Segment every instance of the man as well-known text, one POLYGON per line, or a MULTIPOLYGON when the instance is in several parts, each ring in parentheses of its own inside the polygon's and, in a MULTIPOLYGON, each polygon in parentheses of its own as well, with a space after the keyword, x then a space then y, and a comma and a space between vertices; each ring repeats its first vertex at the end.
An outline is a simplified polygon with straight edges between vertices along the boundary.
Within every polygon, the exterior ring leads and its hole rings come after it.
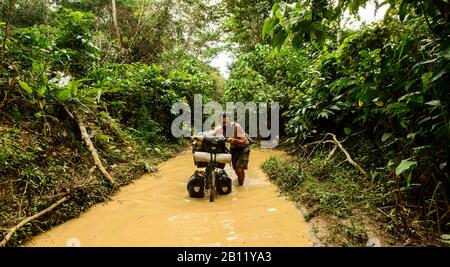
POLYGON ((250 141, 247 137, 245 132, 239 124, 235 122, 231 122, 230 114, 226 113, 222 113, 222 124, 217 126, 217 127, 208 133, 215 136, 221 135, 225 136, 227 140, 230 144, 230 148, 232 156, 232 164, 236 174, 238 177, 238 182, 241 187, 244 184, 245 174, 244 170, 248 169, 248 165, 250 150, 250 141))

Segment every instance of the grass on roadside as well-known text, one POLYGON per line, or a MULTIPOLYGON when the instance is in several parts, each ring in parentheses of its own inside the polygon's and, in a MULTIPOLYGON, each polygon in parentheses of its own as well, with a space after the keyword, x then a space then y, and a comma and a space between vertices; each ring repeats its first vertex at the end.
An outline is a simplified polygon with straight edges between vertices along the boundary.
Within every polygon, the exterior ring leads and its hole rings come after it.
POLYGON ((325 154, 318 153, 309 161, 299 158, 291 159, 272 157, 262 164, 261 168, 278 187, 282 193, 286 195, 293 201, 305 207, 308 211, 305 215, 306 222, 317 216, 325 216, 330 223, 327 223, 327 233, 321 237, 321 241, 326 244, 340 246, 364 246, 369 239, 363 217, 370 217, 371 222, 379 219, 379 213, 373 211, 376 206, 386 202, 386 195, 366 178, 361 176, 353 167, 340 164, 338 158, 327 159, 325 154))

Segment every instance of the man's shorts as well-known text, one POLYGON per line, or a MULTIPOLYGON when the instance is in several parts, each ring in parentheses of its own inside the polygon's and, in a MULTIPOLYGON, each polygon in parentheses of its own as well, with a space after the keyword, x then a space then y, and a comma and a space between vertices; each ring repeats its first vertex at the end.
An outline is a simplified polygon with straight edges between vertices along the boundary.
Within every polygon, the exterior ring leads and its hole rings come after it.
POLYGON ((231 148, 232 160, 233 169, 240 168, 246 169, 248 168, 248 164, 250 151, 250 146, 246 146, 248 147, 239 148, 241 147, 233 148, 231 148))

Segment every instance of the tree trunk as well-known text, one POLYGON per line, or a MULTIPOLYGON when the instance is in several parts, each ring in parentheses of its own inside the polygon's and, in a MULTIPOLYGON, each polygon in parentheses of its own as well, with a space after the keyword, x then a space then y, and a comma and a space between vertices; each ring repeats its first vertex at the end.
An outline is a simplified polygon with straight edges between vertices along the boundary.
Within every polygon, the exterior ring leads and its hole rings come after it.
POLYGON ((112 14, 114 26, 118 40, 118 51, 122 51, 123 49, 123 45, 122 36, 117 20, 116 4, 115 0, 112 0, 112 14))

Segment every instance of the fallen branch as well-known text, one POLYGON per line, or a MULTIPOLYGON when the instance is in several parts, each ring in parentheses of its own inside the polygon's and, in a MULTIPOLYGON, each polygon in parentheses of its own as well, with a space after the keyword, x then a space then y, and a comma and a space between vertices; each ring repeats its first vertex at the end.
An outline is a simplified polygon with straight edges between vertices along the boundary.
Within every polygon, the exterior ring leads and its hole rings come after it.
MULTIPOLYGON (((335 134, 331 133, 327 133, 322 140, 309 143, 303 146, 306 148, 311 145, 315 145, 313 149, 307 158, 308 161, 310 157, 313 153, 316 148, 321 144, 323 144, 330 143, 334 145, 332 149, 329 153, 327 157, 327 160, 331 158, 334 154, 338 147, 345 155, 347 159, 343 162, 347 161, 348 162, 356 168, 357 168, 359 172, 365 176, 368 176, 367 172, 358 164, 353 160, 347 150, 343 147, 342 143, 346 141, 347 139, 342 140, 344 141, 338 141, 338 140, 335 134), (331 136, 332 140, 325 140, 327 136, 331 136)), ((342 162, 337 165, 344 163, 342 162)))
POLYGON ((348 160, 343 160, 345 161, 342 161, 337 164, 336 163, 336 167, 340 166, 341 165, 347 161, 348 160))
POLYGON ((329 135, 330 135, 335 143, 345 155, 348 162, 359 170, 364 176, 368 176, 367 172, 358 164, 353 160, 348 152, 337 139, 335 134, 329 133, 326 134, 329 135))
POLYGON ((46 214, 51 211, 58 206, 69 199, 69 197, 65 196, 47 208, 34 215, 27 218, 23 220, 18 224, 12 228, 8 230, 8 232, 5 237, 0 243, 0 247, 5 247, 7 243, 11 238, 12 236, 17 230, 31 221, 36 219, 46 214))
POLYGON ((329 160, 334 154, 337 149, 337 145, 336 144, 332 147, 334 148, 332 149, 327 157, 327 160, 329 160))
POLYGON ((334 144, 334 141, 330 140, 319 140, 321 141, 317 141, 309 143, 304 145, 305 148, 306 146, 306 148, 311 145, 315 145, 313 144, 318 145, 323 144, 330 143, 334 144))
POLYGON ((107 171, 102 164, 96 149, 93 144, 87 132, 86 128, 81 121, 77 118, 70 112, 66 106, 64 106, 65 109, 71 118, 75 120, 80 130, 80 132, 82 136, 82 138, 86 144, 94 160, 95 164, 99 170, 100 170, 107 181, 110 185, 114 187, 115 186, 115 182, 112 177, 107 171))

